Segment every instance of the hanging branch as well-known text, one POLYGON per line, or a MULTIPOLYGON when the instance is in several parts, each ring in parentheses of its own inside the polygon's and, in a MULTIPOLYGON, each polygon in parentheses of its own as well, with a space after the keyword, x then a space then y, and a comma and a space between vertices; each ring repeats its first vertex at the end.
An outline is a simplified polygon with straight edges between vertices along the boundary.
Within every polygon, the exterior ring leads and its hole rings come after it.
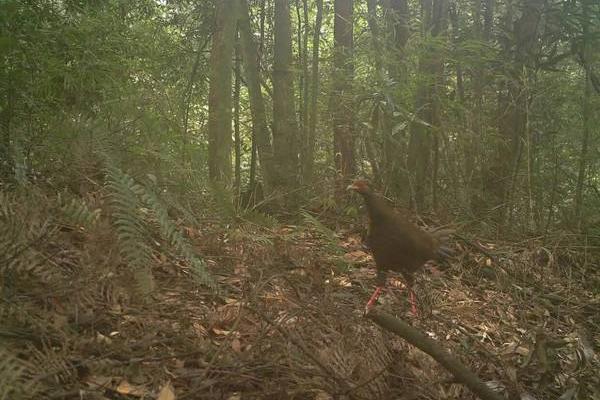
POLYGON ((367 313, 366 317, 372 320, 383 328, 401 337, 411 344, 428 354, 454 375, 457 380, 462 383, 483 400, 502 400, 502 397, 491 389, 476 375, 435 341, 405 322, 386 313, 373 309, 367 313))

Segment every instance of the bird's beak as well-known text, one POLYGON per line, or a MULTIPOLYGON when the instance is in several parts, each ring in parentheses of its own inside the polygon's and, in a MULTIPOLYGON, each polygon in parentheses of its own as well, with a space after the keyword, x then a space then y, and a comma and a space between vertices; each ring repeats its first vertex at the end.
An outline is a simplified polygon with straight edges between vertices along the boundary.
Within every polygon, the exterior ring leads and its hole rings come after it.
POLYGON ((356 190, 358 189, 354 184, 350 184, 352 185, 347 186, 346 190, 356 190))

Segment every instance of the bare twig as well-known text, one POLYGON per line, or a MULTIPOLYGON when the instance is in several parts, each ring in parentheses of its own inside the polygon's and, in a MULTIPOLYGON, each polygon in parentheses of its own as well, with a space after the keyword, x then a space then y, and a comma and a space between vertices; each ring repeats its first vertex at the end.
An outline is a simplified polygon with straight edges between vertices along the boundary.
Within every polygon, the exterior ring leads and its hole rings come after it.
POLYGON ((435 341, 413 327, 401 320, 383 312, 374 309, 367 313, 367 319, 368 317, 383 328, 403 338, 408 342, 428 354, 441 364, 446 369, 453 374, 455 378, 466 386, 474 393, 484 400, 502 400, 502 397, 491 389, 476 375, 435 341))

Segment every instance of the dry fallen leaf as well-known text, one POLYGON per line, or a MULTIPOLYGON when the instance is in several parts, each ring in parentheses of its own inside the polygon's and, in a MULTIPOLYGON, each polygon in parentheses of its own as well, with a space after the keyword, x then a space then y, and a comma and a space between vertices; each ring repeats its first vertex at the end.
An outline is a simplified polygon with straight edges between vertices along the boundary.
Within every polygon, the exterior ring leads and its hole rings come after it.
POLYGON ((170 381, 168 381, 161 389, 157 397, 157 400, 175 400, 176 398, 175 394, 174 389, 170 381))
POLYGON ((219 329, 217 328, 213 328, 212 331, 217 335, 229 335, 231 332, 232 331, 219 329))
POLYGON ((106 344, 111 344, 112 342, 112 341, 109 337, 104 335, 100 333, 97 333, 96 337, 96 341, 99 343, 106 344))
POLYGON ((236 339, 233 340, 231 344, 232 350, 237 353, 240 353, 241 351, 241 344, 240 340, 236 338, 236 339))
POLYGON ((93 375, 86 378, 85 381, 87 383, 92 387, 99 388, 104 388, 112 386, 112 381, 113 377, 103 376, 93 376, 93 375))
POLYGON ((344 259, 349 262, 363 262, 369 259, 369 254, 363 251, 359 250, 355 250, 355 251, 348 252, 344 254, 344 259))
POLYGON ((333 397, 325 391, 319 390, 316 395, 314 400, 331 400, 333 397))
POLYGON ((117 387, 116 391, 121 394, 139 397, 143 397, 146 393, 146 389, 139 385, 134 385, 125 380, 122 380, 117 387))

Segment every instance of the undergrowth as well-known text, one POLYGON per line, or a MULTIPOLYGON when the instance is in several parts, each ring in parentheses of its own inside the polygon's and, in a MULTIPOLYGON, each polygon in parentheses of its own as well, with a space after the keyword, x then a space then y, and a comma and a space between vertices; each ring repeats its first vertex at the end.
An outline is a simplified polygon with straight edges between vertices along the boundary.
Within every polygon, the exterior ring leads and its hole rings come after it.
MULTIPOLYGON (((296 396, 311 398, 339 392, 359 382, 355 398, 389 398, 413 389, 423 398, 433 398, 443 392, 444 383, 420 385, 444 373, 437 366, 416 356, 413 350, 370 325, 360 316, 374 273, 359 240, 348 226, 331 228, 323 216, 303 211, 298 225, 286 225, 261 210, 215 205, 232 200, 220 190, 207 190, 192 209, 165 195, 159 181, 137 178, 105 156, 102 185, 85 195, 30 186, 0 192, 0 321, 0 399, 76 398, 80 390, 87 393, 111 388, 115 394, 136 378, 144 381, 144 393, 151 397, 170 378, 179 392, 189 397, 201 392, 208 398, 228 398, 236 375, 235 389, 255 398, 296 396), (339 263, 354 264, 357 268, 339 268, 339 263), (315 357, 330 368, 325 370, 314 361, 315 357), (185 370, 203 379, 188 379, 185 370), (62 395, 65 387, 73 391, 73 396, 62 395)), ((556 398, 574 388, 584 396, 593 392, 596 342, 599 274, 593 268, 598 259, 592 245, 580 250, 575 241, 553 240, 518 243, 487 244, 493 258, 462 248, 459 258, 440 276, 425 272, 416 283, 430 312, 414 323, 433 335, 446 338, 446 344, 485 375, 556 398), (546 347, 539 334, 541 327, 553 345, 546 347), (545 355, 550 361, 541 373, 537 368, 545 355), (508 375, 515 368, 520 375, 508 375)), ((391 289, 382 306, 402 310, 402 305, 391 289)), ((454 389, 454 398, 469 398, 465 392, 454 389)))

